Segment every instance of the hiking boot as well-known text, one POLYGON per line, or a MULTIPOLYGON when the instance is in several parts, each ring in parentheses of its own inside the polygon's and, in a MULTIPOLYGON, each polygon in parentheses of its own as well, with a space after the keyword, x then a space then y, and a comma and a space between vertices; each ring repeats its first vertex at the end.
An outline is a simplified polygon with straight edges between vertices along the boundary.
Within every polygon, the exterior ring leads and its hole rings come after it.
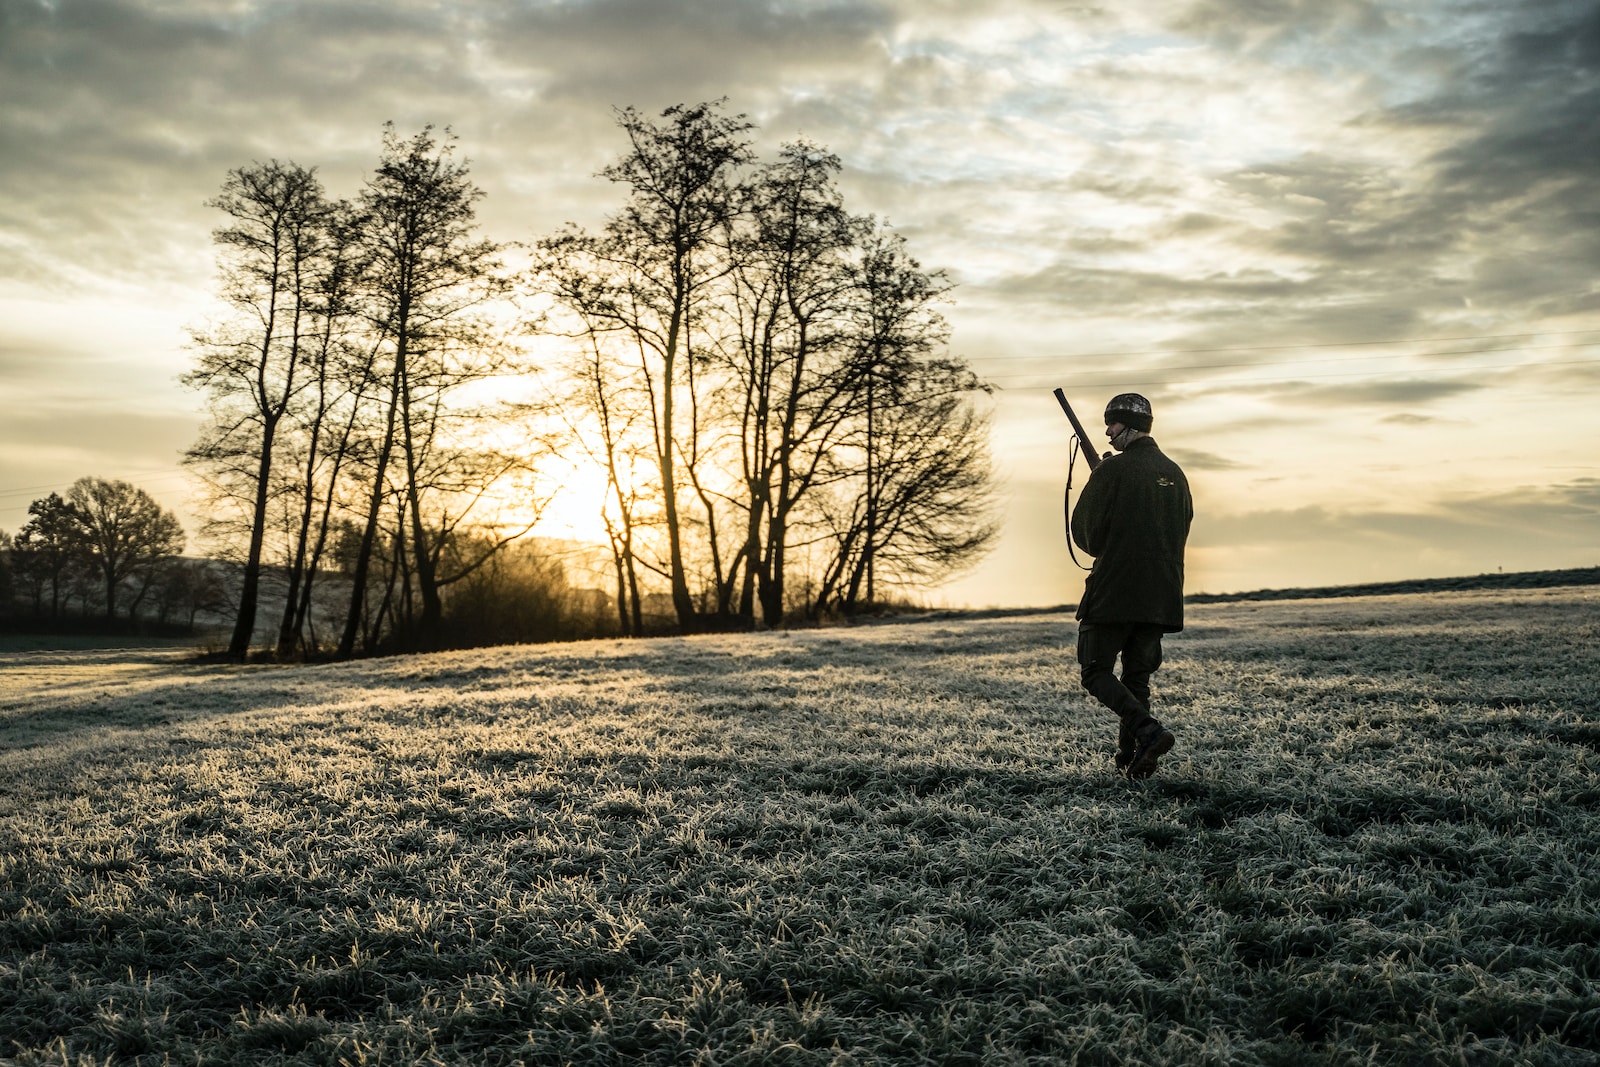
POLYGON ((1140 731, 1133 754, 1124 772, 1129 779, 1142 779, 1150 777, 1156 770, 1159 757, 1170 751, 1175 743, 1175 736, 1153 719, 1140 731))
MULTIPOLYGON (((1116 771, 1120 774, 1126 774, 1128 766, 1132 763, 1137 746, 1133 717, 1123 716, 1119 724, 1117 746, 1114 760, 1116 771)), ((1144 712, 1142 717, 1148 717, 1148 712, 1144 712)))

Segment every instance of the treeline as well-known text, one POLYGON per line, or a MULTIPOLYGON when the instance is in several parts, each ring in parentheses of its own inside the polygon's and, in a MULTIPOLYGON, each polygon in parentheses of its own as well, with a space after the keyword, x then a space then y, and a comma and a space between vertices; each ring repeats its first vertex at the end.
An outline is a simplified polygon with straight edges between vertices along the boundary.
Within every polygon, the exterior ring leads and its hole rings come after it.
POLYGON ((1546 571, 1502 572, 1435 578, 1409 579, 1338 586, 1270 588, 1243 592, 1216 594, 1190 594, 1185 597, 1186 603, 1201 604, 1246 601, 1264 601, 1398 595, 1472 590, 1537 589, 1600 585, 1600 566, 1546 571))
POLYGON ((215 617, 229 609, 225 575, 210 562, 183 558, 185 538, 177 517, 154 501, 145 491, 123 481, 86 477, 75 482, 64 496, 53 492, 30 503, 28 521, 13 536, 0 530, 0 618, 13 627, 126 631, 146 629, 193 632, 200 617, 215 617))
POLYGON ((678 630, 744 627, 860 610, 908 584, 941 578, 972 562, 993 539, 984 385, 946 349, 945 276, 923 268, 884 224, 846 211, 837 184, 841 161, 815 145, 793 142, 764 164, 750 150, 751 123, 716 104, 673 107, 656 118, 619 110, 626 151, 600 174, 618 187, 623 202, 597 233, 574 227, 516 248, 487 240, 476 227, 477 188, 450 137, 427 128, 407 139, 386 126, 378 165, 353 199, 330 198, 312 168, 274 160, 233 170, 213 203, 225 220, 215 234, 227 315, 196 334, 197 361, 186 380, 204 394, 210 421, 186 458, 211 489, 206 538, 238 566, 232 656, 267 642, 282 657, 479 643, 490 615, 525 616, 506 575, 544 573, 543 591, 568 584, 521 542, 564 481, 589 484, 606 537, 605 588, 581 595, 615 633, 642 634, 663 602, 678 630), (274 585, 271 618, 261 622, 264 579, 274 585))

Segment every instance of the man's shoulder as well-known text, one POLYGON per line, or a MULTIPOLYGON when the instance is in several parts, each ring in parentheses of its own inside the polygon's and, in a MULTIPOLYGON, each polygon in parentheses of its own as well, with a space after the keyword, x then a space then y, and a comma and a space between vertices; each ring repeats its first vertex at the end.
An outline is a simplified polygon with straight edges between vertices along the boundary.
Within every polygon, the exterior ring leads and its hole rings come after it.
POLYGON ((1134 468, 1156 475, 1158 483, 1164 485, 1174 483, 1187 485, 1187 478, 1178 463, 1161 450, 1154 438, 1143 438, 1121 455, 1130 461, 1127 469, 1131 472, 1134 468))
POLYGON ((1177 465, 1168 454, 1162 450, 1156 438, 1152 437, 1144 437, 1137 442, 1124 454, 1138 455, 1157 462, 1161 462, 1175 466, 1177 465))
POLYGON ((1095 470, 1095 474, 1107 477, 1127 477, 1154 470, 1187 481, 1179 464, 1162 451, 1153 436, 1140 439, 1124 450, 1104 458, 1095 470))
POLYGON ((1128 461, 1132 464, 1166 464, 1175 465, 1171 459, 1162 451, 1155 437, 1141 437, 1116 457, 1128 461))
POLYGON ((1156 455, 1161 465, 1182 476, 1183 472, 1181 467, 1173 458, 1157 449, 1156 455))

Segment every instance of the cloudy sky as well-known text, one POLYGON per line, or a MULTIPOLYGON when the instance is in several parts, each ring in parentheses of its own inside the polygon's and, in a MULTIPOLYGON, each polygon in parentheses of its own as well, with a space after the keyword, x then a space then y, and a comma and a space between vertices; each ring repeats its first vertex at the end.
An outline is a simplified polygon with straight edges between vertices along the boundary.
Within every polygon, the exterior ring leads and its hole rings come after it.
POLYGON ((532 239, 569 220, 592 226, 617 205, 617 191, 593 175, 621 150, 611 110, 722 98, 760 124, 761 150, 803 134, 840 154, 849 206, 890 220, 924 262, 953 276, 953 346, 996 385, 994 454, 1005 486, 1005 540, 981 568, 933 595, 945 604, 1052 604, 1077 599, 1079 584, 1060 535, 1067 429, 1050 389, 1063 385, 1092 425, 1110 394, 1136 389, 1153 399, 1158 440, 1187 468, 1197 497, 1188 589, 1199 592, 1600 564, 1600 16, 1600 5, 1559 0, 1124 0, 1103 4, 1065 0, 769 0, 482 0, 443 4, 241 0, 0 0, 0 529, 17 530, 30 500, 86 474, 127 478, 181 511, 191 492, 177 456, 198 428, 198 401, 178 384, 187 332, 213 309, 212 213, 204 206, 230 168, 273 157, 317 166, 331 193, 353 195, 376 156, 381 124, 452 126, 482 188, 484 228, 497 239, 532 239))

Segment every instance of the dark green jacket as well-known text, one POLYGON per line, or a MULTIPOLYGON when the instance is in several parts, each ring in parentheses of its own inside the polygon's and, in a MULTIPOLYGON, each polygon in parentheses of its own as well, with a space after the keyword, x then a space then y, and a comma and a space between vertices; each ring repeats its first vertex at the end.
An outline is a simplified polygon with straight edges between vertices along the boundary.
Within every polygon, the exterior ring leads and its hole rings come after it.
POLYGON ((1169 633, 1183 629, 1183 553, 1194 511, 1187 479, 1177 464, 1163 454, 1152 437, 1135 440, 1127 450, 1102 462, 1090 477, 1070 521, 1073 541, 1096 559, 1077 612, 1077 619, 1092 622, 1140 622, 1161 624, 1169 633))

